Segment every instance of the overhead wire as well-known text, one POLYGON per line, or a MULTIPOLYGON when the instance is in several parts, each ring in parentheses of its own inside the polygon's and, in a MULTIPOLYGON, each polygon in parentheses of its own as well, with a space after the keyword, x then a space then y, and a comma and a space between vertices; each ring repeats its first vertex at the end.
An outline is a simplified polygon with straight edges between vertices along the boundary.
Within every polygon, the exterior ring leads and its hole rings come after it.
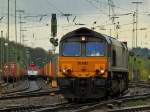
POLYGON ((102 10, 97 6, 94 4, 92 4, 94 3, 89 0, 84 0, 86 1, 90 4, 95 8, 99 10, 100 12, 101 10, 101 13, 108 16, 108 14, 102 10))
MULTIPOLYGON (((133 12, 131 10, 124 8, 121 7, 114 4, 113 3, 113 7, 118 8, 124 11, 126 11, 133 12)), ((100 3, 101 3, 107 6, 109 4, 100 0, 94 0, 95 2, 100 3)))
MULTIPOLYGON (((63 11, 62 11, 59 9, 53 4, 52 4, 50 0, 47 0, 49 3, 58 13, 58 14, 62 15, 60 14, 64 14, 63 11)), ((100 11, 101 11, 102 15, 103 14, 108 16, 108 14, 102 10, 92 2, 89 1, 89 0, 85 0, 89 2, 87 3, 89 3, 93 6, 100 11)), ((39 17, 42 15, 38 14, 40 15, 36 14, 38 15, 31 15, 27 17, 32 18, 36 17, 34 18, 39 17)), ((93 15, 91 14, 81 14, 77 13, 79 14, 72 14, 75 15, 93 15)), ((50 17, 52 15, 50 14, 45 14, 48 16, 46 17, 50 17)), ((117 8, 119 7, 115 5, 116 9, 117 8)), ((111 24, 107 24, 103 26, 109 25, 111 24)), ((34 27, 36 26, 31 26, 31 28, 34 27)), ((121 6, 120 9, 122 9, 121 6)), ((100 13, 96 13, 99 14, 100 14, 100 13)), ((41 27, 43 26, 38 26, 41 27)), ((101 3, 103 3, 102 1, 101 3)), ((111 25, 113 25, 112 23, 111 25)), ((120 26, 122 26, 121 24, 120 26)), ((43 27, 45 27, 44 25, 43 27)), ((126 9, 125 8, 125 10, 126 10, 126 9)), ((94 16, 94 13, 93 14, 94 16)))
POLYGON ((47 1, 49 5, 50 5, 57 11, 61 14, 64 14, 63 11, 62 11, 59 9, 53 4, 48 0, 47 1))

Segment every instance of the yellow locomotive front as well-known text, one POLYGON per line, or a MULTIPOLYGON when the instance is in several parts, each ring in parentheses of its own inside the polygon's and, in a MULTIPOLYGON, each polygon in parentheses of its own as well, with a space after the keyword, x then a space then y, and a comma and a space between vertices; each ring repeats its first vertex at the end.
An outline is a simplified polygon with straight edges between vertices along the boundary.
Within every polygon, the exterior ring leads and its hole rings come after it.
POLYGON ((63 38, 60 42, 60 48, 59 63, 58 82, 59 86, 62 91, 63 95, 67 98, 97 98, 101 97, 105 95, 105 87, 106 79, 108 75, 108 65, 107 48, 107 44, 105 40, 103 38, 95 37, 91 35, 84 35, 83 34, 79 35, 70 36, 63 38))
POLYGON ((57 81, 60 88, 61 92, 65 97, 65 98, 72 99, 80 99, 99 98, 107 96, 108 94, 110 95, 119 94, 126 90, 128 86, 128 54, 127 47, 122 43, 113 38, 101 34, 86 28, 79 28, 81 29, 74 30, 74 31, 67 34, 61 38, 59 46, 59 57, 58 62, 59 68, 58 73, 58 77, 57 81))
POLYGON ((67 57, 62 56, 60 57, 59 58, 59 77, 73 77, 80 78, 97 77, 105 77, 106 79, 107 75, 107 57, 103 56, 99 57, 95 56, 87 57, 69 57, 71 56, 67 57))

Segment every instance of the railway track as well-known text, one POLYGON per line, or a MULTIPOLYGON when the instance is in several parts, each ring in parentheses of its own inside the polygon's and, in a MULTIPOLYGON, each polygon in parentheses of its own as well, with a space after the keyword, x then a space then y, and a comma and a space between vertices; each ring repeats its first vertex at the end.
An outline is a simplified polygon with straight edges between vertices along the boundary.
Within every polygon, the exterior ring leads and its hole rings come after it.
POLYGON ((146 81, 130 81, 129 84, 130 89, 131 88, 135 87, 139 87, 150 88, 150 83, 146 81))
POLYGON ((34 86, 36 82, 36 88, 33 89, 33 86, 32 89, 22 92, 19 93, 19 95, 26 96, 33 96, 31 97, 36 96, 48 95, 53 92, 58 93, 59 91, 59 89, 58 88, 54 89, 53 90, 49 88, 50 87, 46 85, 43 81, 39 80, 34 83, 34 86))
POLYGON ((24 94, 29 93, 36 92, 41 90, 41 85, 40 87, 37 83, 37 81, 29 81, 29 89, 26 90, 19 93, 17 94, 24 94))
POLYGON ((0 100, 10 100, 24 98, 28 98, 35 97, 46 96, 50 96, 51 93, 56 93, 57 94, 58 93, 59 95, 59 90, 52 90, 54 91, 50 91, 46 92, 47 91, 43 92, 31 93, 29 93, 17 95, 4 96, 0 97, 0 100))
POLYGON ((2 109, 0 109, 0 112, 31 112, 33 110, 40 108, 42 108, 42 106, 35 106, 29 105, 31 106, 18 106, 6 107, 2 109))
MULTIPOLYGON (((121 102, 136 101, 142 99, 142 100, 145 99, 150 98, 150 91, 149 93, 145 93, 138 95, 140 94, 135 95, 127 96, 126 95, 122 96, 109 100, 103 101, 92 103, 87 103, 79 105, 76 105, 78 104, 62 107, 52 107, 54 108, 48 107, 40 109, 37 111, 32 111, 35 112, 59 112, 61 109, 61 112, 67 112, 65 111, 70 112, 91 112, 95 110, 96 109, 109 105, 120 105, 123 103, 121 102)), ((119 111, 117 112, 122 112, 122 111, 117 110, 119 111)), ((112 110, 114 112, 116 111, 114 109, 114 111, 112 110)), ((146 87, 147 85, 147 84, 145 85, 146 87)), ((139 106, 138 110, 140 108, 139 106)), ((126 112, 127 108, 126 110, 124 112, 126 112)), ((142 86, 144 87, 144 85, 142 86)))
MULTIPOLYGON (((32 93, 34 94, 35 92, 35 95, 38 91, 38 93, 47 92, 51 92, 51 88, 50 90, 49 86, 47 86, 42 80, 39 80, 32 82, 32 85, 31 83, 29 84, 33 86, 33 82, 35 86, 36 85, 36 90, 35 88, 31 90, 23 92, 19 93, 21 94, 25 94, 32 93), (36 83, 37 84, 35 84, 35 83, 36 83)), ((32 86, 32 88, 33 88, 33 87, 32 86)))
MULTIPOLYGON (((119 103, 125 102, 133 100, 145 99, 150 98, 150 94, 143 94, 145 95, 140 95, 124 97, 115 98, 110 100, 97 102, 87 103, 75 104, 77 103, 70 103, 66 102, 57 104, 49 105, 42 105, 44 106, 40 105, 36 106, 37 105, 33 106, 33 105, 22 107, 24 106, 10 107, 4 109, 1 109, 0 111, 7 112, 15 111, 16 112, 21 112, 21 110, 25 111, 36 112, 67 112, 65 111, 70 112, 91 112, 100 108, 104 106, 106 106, 110 104, 118 104, 119 106, 119 103)), ((150 106, 145 106, 141 107, 127 108, 122 109, 108 110, 111 112, 131 112, 131 110, 143 110, 141 109, 145 110, 150 108, 150 106)))
POLYGON ((0 84, 3 88, 7 86, 9 84, 4 82, 5 81, 0 81, 0 84))
MULTIPOLYGON (((123 97, 115 98, 110 100, 97 102, 85 103, 68 103, 60 105, 54 106, 43 107, 39 109, 34 110, 31 112, 67 112, 65 111, 70 112, 91 112, 100 108, 106 106, 110 104, 116 104, 120 105, 119 103, 125 102, 133 100, 143 99, 150 98, 150 94, 146 94, 148 95, 135 96, 129 97, 123 97)), ((119 109, 121 110, 117 110, 117 112, 129 112, 124 109, 121 109, 123 110, 119 109)), ((150 108, 150 107, 146 106, 148 107, 143 107, 141 108, 146 109, 150 108)), ((116 110, 109 110, 110 112, 113 111, 111 112, 116 112, 116 110)), ((139 108, 135 108, 138 109, 140 110, 140 107, 137 107, 139 108)))
POLYGON ((49 108, 47 107, 51 108, 49 107, 53 108, 56 107, 54 108, 58 107, 63 106, 68 104, 68 102, 60 102, 62 103, 58 103, 49 105, 41 105, 43 106, 39 105, 32 105, 26 106, 22 105, 18 106, 13 106, 7 107, 0 109, 0 112, 33 112, 31 111, 35 112, 34 111, 36 112, 42 109, 43 108, 49 108))
POLYGON ((13 90, 11 90, 1 93, 4 95, 11 95, 19 93, 29 89, 29 85, 30 86, 28 81, 25 81, 27 82, 24 82, 24 84, 20 85, 22 87, 18 88, 13 88, 13 90))
MULTIPOLYGON (((110 100, 98 102, 89 103, 81 104, 70 104, 68 103, 64 104, 60 103, 59 105, 49 105, 45 106, 39 105, 33 105, 27 106, 24 108, 20 106, 14 107, 9 107, 6 112, 10 112, 11 108, 13 108, 17 110, 14 112, 20 112, 21 110, 22 109, 29 111, 36 112, 57 112, 61 111, 66 112, 66 111, 75 112, 89 112, 102 107, 111 104, 117 104, 119 105, 120 103, 129 101, 133 100, 135 101, 139 99, 145 99, 150 98, 150 93, 144 93, 146 94, 137 95, 125 96, 121 96, 110 100), (20 111, 18 111, 19 109, 20 111)), ((40 89, 35 91, 27 91, 24 93, 19 94, 15 96, 11 96, 1 97, 0 100, 11 99, 23 98, 28 97, 37 97, 46 95, 50 95, 51 92, 58 92, 59 94, 59 89, 57 89, 53 91, 47 91, 46 92, 47 88, 42 81, 36 82, 38 85, 40 89)), ((116 110, 119 112, 122 110, 116 110)), ((111 111, 116 111, 114 110, 108 110, 111 111)), ((139 108, 141 107, 136 107, 139 108)), ((145 86, 147 86, 146 84, 145 86)), ((3 112, 5 112, 4 110, 3 112)), ((144 85, 143 86, 144 88, 144 85)))
POLYGON ((125 108, 121 109, 116 109, 110 110, 107 112, 150 112, 150 105, 145 105, 147 106, 138 106, 125 108))
MULTIPOLYGON (((121 105, 121 103, 126 102, 130 100, 135 100, 135 101, 139 99, 150 98, 150 93, 149 96, 145 97, 141 96, 141 97, 125 98, 121 99, 116 99, 104 101, 97 103, 96 103, 92 105, 85 106, 77 109, 71 112, 91 112, 97 110, 97 111, 103 107, 108 107, 109 104, 110 107, 108 108, 114 108, 112 106, 116 104, 119 105, 121 105)), ((145 110, 149 107, 138 107, 134 108, 122 109, 115 110, 117 109, 113 110, 107 109, 107 112, 109 110, 111 112, 135 112, 133 111, 126 111, 129 110, 140 110, 140 108, 143 108, 143 111, 145 108, 145 110)))
POLYGON ((43 81, 30 81, 29 83, 28 81, 28 86, 24 88, 17 91, 13 91, 8 93, 2 94, 4 95, 0 97, 0 100, 6 100, 15 99, 24 98, 35 97, 46 96, 52 94, 50 93, 54 93, 58 94, 59 93, 59 89, 56 89, 58 88, 51 90, 53 89, 47 88, 49 87, 45 85, 43 81))
POLYGON ((58 105, 54 107, 49 107, 51 106, 44 108, 42 108, 37 110, 31 111, 34 112, 65 112, 68 111, 66 112, 72 111, 77 109, 88 105, 92 105, 94 103, 77 103, 79 104, 75 103, 66 103, 64 104, 58 105))
MULTIPOLYGON (((99 102, 92 105, 86 106, 87 107, 82 107, 76 110, 72 111, 73 112, 91 112, 95 110, 99 110, 97 109, 101 108, 105 106, 106 108, 108 105, 112 106, 117 104, 119 106, 123 103, 130 101, 136 101, 141 99, 142 100, 149 98, 150 98, 150 93, 148 94, 139 95, 131 96, 121 97, 110 100, 99 102)), ((116 111, 117 110, 111 110, 109 111, 118 112, 134 112, 132 111, 126 111, 129 110, 133 110, 131 109, 135 110, 138 109, 136 110, 140 110, 140 108, 146 109, 145 110, 150 108, 150 106, 146 106, 148 107, 142 106, 144 107, 133 107, 135 108, 131 107, 131 108, 120 109, 116 111), (122 110, 124 111, 121 111, 122 110)))
POLYGON ((40 87, 36 81, 27 81, 26 84, 22 85, 22 88, 17 90, 14 89, 14 90, 7 92, 3 93, 3 95, 8 96, 14 95, 23 94, 29 93, 36 92, 41 90, 41 85, 40 87))

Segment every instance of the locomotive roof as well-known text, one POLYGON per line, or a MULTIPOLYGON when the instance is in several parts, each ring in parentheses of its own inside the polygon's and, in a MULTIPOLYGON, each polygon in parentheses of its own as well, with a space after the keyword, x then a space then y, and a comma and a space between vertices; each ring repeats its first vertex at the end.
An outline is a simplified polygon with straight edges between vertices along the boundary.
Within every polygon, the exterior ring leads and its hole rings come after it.
POLYGON ((125 47, 123 48, 127 49, 127 46, 123 43, 117 40, 117 39, 110 36, 108 36, 104 34, 102 34, 92 30, 85 27, 81 27, 81 28, 75 30, 68 33, 61 38, 60 42, 68 38, 79 36, 88 36, 92 37, 93 35, 93 37, 102 38, 107 41, 108 44, 116 45, 121 47, 125 47))

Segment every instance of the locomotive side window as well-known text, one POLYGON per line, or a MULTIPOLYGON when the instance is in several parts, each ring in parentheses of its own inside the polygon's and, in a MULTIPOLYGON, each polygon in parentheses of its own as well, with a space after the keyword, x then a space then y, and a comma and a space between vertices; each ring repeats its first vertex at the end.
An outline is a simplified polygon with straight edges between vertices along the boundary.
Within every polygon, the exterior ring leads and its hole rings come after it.
POLYGON ((86 56, 104 56, 105 54, 105 47, 104 43, 96 42, 87 42, 86 45, 86 56))
POLYGON ((117 51, 113 50, 112 55, 112 66, 116 66, 116 52, 117 51))
POLYGON ((80 56, 81 54, 81 44, 78 42, 67 42, 63 43, 63 49, 62 47, 63 53, 62 51, 63 55, 64 56, 80 56))

